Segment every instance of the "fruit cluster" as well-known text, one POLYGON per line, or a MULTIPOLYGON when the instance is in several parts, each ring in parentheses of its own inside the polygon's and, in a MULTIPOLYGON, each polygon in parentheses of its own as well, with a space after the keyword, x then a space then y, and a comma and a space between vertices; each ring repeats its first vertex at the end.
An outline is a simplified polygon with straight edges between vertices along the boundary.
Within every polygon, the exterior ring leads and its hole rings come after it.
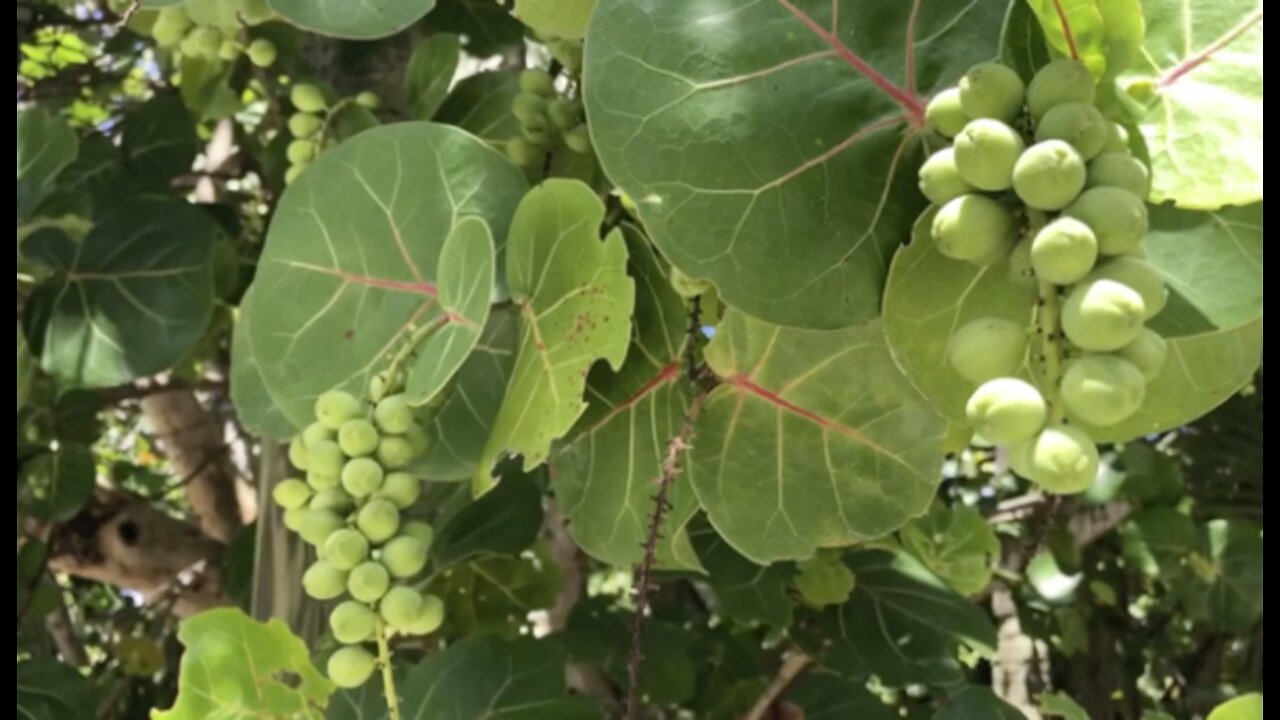
MULTIPOLYGON (((343 688, 361 687, 378 668, 378 658, 364 646, 391 633, 422 637, 438 630, 445 619, 442 600, 422 594, 409 583, 426 569, 435 533, 429 524, 404 519, 401 515, 419 500, 423 485, 407 468, 430 448, 430 438, 402 395, 390 395, 375 404, 367 404, 344 392, 329 392, 318 399, 315 409, 316 420, 290 447, 290 461, 307 479, 287 479, 274 488, 274 501, 285 510, 285 525, 316 549, 319 560, 307 570, 302 583, 309 597, 326 602, 348 597, 331 611, 330 624, 335 639, 345 647, 333 655, 328 667, 332 682, 343 688)), ((385 391, 379 379, 373 397, 381 397, 385 391)))
POLYGON ((244 38, 246 28, 258 25, 273 18, 274 14, 265 0, 219 0, 215 2, 198 2, 164 9, 158 12, 151 27, 151 34, 161 48, 171 49, 187 57, 234 62, 244 53, 255 66, 268 68, 276 62, 278 54, 275 44, 263 37, 246 42, 244 38))
POLYGON ((506 152, 513 163, 524 168, 536 168, 545 158, 552 144, 559 138, 571 152, 585 155, 592 152, 592 143, 581 102, 560 95, 553 76, 544 70, 531 69, 523 72, 520 78, 521 92, 513 99, 512 112, 520 123, 522 134, 508 143, 506 152))
POLYGON ((1032 371, 1041 388, 1018 377, 1025 365, 1032 333, 1026 325, 999 318, 983 318, 962 326, 950 339, 948 354, 951 367, 978 387, 967 407, 970 425, 988 441, 1010 446, 1013 470, 1051 491, 1066 494, 1084 492, 1095 479, 1101 462, 1095 441, 1081 426, 1114 427, 1137 415, 1145 401, 1148 384, 1160 376, 1169 352, 1166 340, 1145 325, 1165 308, 1169 294, 1163 274, 1145 259, 1143 241, 1148 229, 1149 168, 1132 154, 1129 133, 1122 125, 1109 121, 1095 105, 1097 85, 1085 66, 1075 60, 1059 60, 1042 69, 1027 86, 1014 70, 993 62, 971 68, 957 88, 940 93, 927 108, 927 122, 936 133, 954 139, 953 145, 931 156, 920 171, 920 188, 934 205, 931 232, 939 252, 950 258, 986 266, 1009 259, 1015 282, 1031 278, 1039 286, 1041 302, 1036 323, 1044 364, 1032 371))
POLYGON ((327 138, 327 131, 334 117, 348 106, 353 104, 371 111, 381 107, 381 100, 375 93, 366 91, 354 97, 332 104, 319 87, 306 83, 300 83, 293 86, 289 97, 295 111, 288 121, 289 132, 294 139, 287 148, 286 155, 290 165, 285 177, 286 185, 295 182, 323 151, 327 138))

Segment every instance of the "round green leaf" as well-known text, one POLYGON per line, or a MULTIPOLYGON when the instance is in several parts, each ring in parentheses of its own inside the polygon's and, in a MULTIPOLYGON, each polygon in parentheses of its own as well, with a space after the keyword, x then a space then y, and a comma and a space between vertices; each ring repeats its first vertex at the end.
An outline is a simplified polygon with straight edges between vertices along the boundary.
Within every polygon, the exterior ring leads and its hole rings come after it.
POLYGON ((902 530, 901 537, 904 548, 918 559, 936 575, 957 592, 966 596, 976 595, 987 587, 993 577, 995 560, 1000 556, 1001 544, 994 530, 981 513, 970 507, 949 508, 939 504, 934 507, 928 515, 909 524, 902 530))
POLYGON ((159 94, 126 116, 121 141, 121 147, 131 177, 150 190, 169 191, 173 178, 190 171, 201 146, 194 123, 181 98, 176 95, 159 94))
POLYGON ((77 516, 94 494, 96 471, 94 457, 88 448, 80 445, 66 444, 57 449, 36 458, 25 465, 19 478, 24 505, 31 514, 40 519, 50 522, 65 522, 77 516))
POLYGON ((708 3, 679 0, 603 0, 593 17, 586 47, 586 98, 593 138, 607 174, 637 204, 645 226, 665 256, 689 276, 711 280, 729 305, 775 324, 822 329, 846 327, 877 316, 891 252, 903 241, 923 204, 915 180, 923 108, 928 95, 954 84, 972 63, 996 57, 1008 0, 924 4, 838 0, 828 3, 748 0, 708 3))
POLYGON ((79 147, 79 138, 64 119, 47 108, 32 108, 18 114, 16 122, 17 134, 17 215, 19 222, 31 215, 51 192, 61 172, 77 158, 79 147))
POLYGON ((522 135, 521 124, 512 112, 512 101, 521 92, 519 71, 510 70, 479 73, 463 80, 455 87, 436 114, 435 121, 455 125, 490 143, 505 152, 506 143, 522 135))
POLYGON ((515 15, 527 26, 543 38, 554 38, 570 40, 580 40, 585 36, 588 23, 599 0, 516 0, 515 15))
POLYGON ((732 311, 717 329, 716 337, 706 351, 707 362, 724 383, 712 393, 696 425, 692 479, 702 505, 719 533, 740 552, 760 564, 809 558, 817 549, 843 547, 891 533, 927 510, 939 483, 945 422, 899 371, 890 354, 879 322, 837 331, 811 331, 783 328, 732 311))
POLYGON ((42 658, 18 663, 16 671, 16 717, 26 720, 81 720, 92 716, 91 710, 96 704, 94 689, 81 673, 74 668, 49 658, 42 658))
POLYGON ((1222 705, 1209 715, 1209 720, 1263 720, 1263 694, 1254 694, 1242 697, 1222 705))
POLYGON ((406 98, 415 118, 421 120, 431 120, 446 98, 458 67, 461 54, 461 39, 455 34, 438 34, 424 40, 414 50, 405 73, 405 88, 406 98))
MULTIPOLYGON (((268 434, 284 438, 312 421, 315 397, 335 388, 363 395, 372 376, 385 369, 414 333, 435 323, 458 324, 441 306, 441 253, 446 239, 460 219, 470 216, 483 220, 498 238, 505 238, 513 211, 527 187, 522 174, 482 142, 456 128, 426 123, 412 123, 369 130, 325 155, 286 193, 277 210, 253 287, 243 307, 233 355, 233 392, 243 421, 268 434)), ((409 372, 442 375, 430 366, 438 356, 419 353, 409 372)), ((454 292, 470 297, 479 289, 467 283, 454 292)))
POLYGON ((293 25, 313 33, 348 39, 371 40, 393 35, 408 28, 432 10, 436 0, 363 0, 359 3, 348 0, 268 0, 271 7, 293 25))

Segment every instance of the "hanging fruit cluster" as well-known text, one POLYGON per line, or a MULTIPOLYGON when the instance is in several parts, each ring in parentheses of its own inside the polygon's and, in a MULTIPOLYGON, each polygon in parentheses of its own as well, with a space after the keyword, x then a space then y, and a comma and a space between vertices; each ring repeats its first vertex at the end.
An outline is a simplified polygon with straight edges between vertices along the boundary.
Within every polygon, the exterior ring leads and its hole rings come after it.
POLYGON ((524 168, 537 168, 545 158, 553 145, 559 140, 572 152, 584 155, 592 153, 592 144, 582 103, 578 100, 561 95, 556 86, 554 77, 545 70, 531 69, 523 72, 520 79, 521 92, 513 100, 512 111, 521 125, 522 135, 507 144, 507 153, 513 163, 524 168))
POLYGON ((360 688, 377 669, 381 660, 366 646, 376 641, 383 649, 389 633, 421 637, 436 632, 444 622, 444 603, 438 598, 422 594, 412 583, 426 568, 435 534, 430 525, 402 516, 421 498, 422 483, 408 468, 426 453, 432 441, 410 405, 380 378, 374 382, 372 397, 384 399, 367 404, 344 392, 329 392, 318 399, 315 409, 316 420, 290 447, 291 462, 307 478, 285 480, 274 489, 274 499, 285 511, 285 525, 317 550, 318 560, 306 573, 302 582, 309 597, 326 602, 347 598, 333 609, 329 619, 334 638, 345 646, 331 657, 328 675, 340 688, 360 688))
POLYGON ((194 2, 161 10, 157 15, 151 27, 151 34, 159 47, 168 49, 187 57, 234 62, 243 54, 256 66, 266 68, 275 64, 278 54, 275 44, 265 38, 247 39, 248 29, 273 19, 275 15, 265 0, 220 0, 216 2, 194 2))
POLYGON ((959 328, 950 339, 948 354, 953 369, 978 387, 966 409, 973 429, 990 442, 1009 446, 1013 470, 1055 493, 1083 493, 1095 480, 1100 464, 1099 450, 1086 428, 1112 428, 1134 417, 1144 405, 1148 384, 1159 377, 1169 352, 1166 340, 1145 325, 1167 306, 1168 290, 1162 273, 1144 259, 1151 171, 1131 151, 1129 134, 1122 125, 1109 121, 1095 104, 1098 87, 1084 64, 1061 59, 1040 70, 1028 87, 1013 69, 992 62, 971 68, 957 88, 939 94, 926 109, 930 128, 955 142, 929 158, 920 171, 920 188, 933 204, 930 231, 939 251, 951 259, 987 266, 1009 258, 1017 274, 1038 283, 1041 300, 1032 326, 1000 318, 981 318, 959 328), (1033 359, 1029 381, 1022 376, 1030 349, 1033 359))
POLYGON ((289 97, 295 111, 288 121, 289 132, 294 139, 287 148, 286 155, 290 165, 285 177, 286 184, 294 183, 324 150, 330 141, 329 130, 335 117, 352 105, 372 111, 381 107, 381 100, 376 93, 366 91, 332 104, 320 88, 308 83, 300 83, 293 86, 289 97))

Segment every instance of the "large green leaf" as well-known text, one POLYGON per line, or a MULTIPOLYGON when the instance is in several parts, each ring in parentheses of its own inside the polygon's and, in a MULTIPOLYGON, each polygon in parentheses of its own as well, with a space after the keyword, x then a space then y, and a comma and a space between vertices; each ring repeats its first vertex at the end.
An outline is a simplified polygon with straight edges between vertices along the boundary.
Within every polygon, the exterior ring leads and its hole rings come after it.
POLYGON ((1148 28, 1143 65, 1136 69, 1149 76, 1159 97, 1139 123, 1151 155, 1154 183, 1152 201, 1160 203, 1169 201, 1188 209, 1215 209, 1227 205, 1249 205, 1263 200, 1263 9, 1261 0, 1144 0, 1148 28))
POLYGON ((379 682, 369 682, 359 689, 352 691, 340 691, 332 696, 326 716, 326 720, 387 720, 387 707, 383 687, 379 682))
POLYGON ((874 675, 890 686, 913 684, 954 685, 964 681, 965 674, 958 660, 961 647, 968 647, 986 657, 993 657, 997 641, 996 630, 983 609, 950 590, 912 558, 871 551, 850 558, 849 564, 859 580, 852 601, 825 614, 824 629, 835 642, 825 664, 849 677, 862 678, 874 675))
POLYGON ((602 0, 592 21, 587 42, 586 99, 594 140, 608 176, 636 202, 645 226, 666 257, 689 276, 712 280, 729 305, 776 324, 827 329, 844 327, 876 317, 892 250, 904 240, 923 203, 914 182, 925 97, 955 83, 972 63, 997 56, 1008 0, 877 2, 854 0, 735 0, 707 3, 678 0, 602 0))
POLYGON ((553 645, 526 638, 509 641, 493 638, 469 638, 429 658, 411 672, 405 683, 405 697, 402 709, 406 718, 436 719, 451 718, 501 718, 505 720, 599 720, 602 716, 598 707, 587 699, 569 697, 564 674, 567 660, 563 652, 553 645))
POLYGON ((323 35, 349 39, 372 40, 396 34, 408 28, 432 10, 436 0, 362 0, 356 3, 349 0, 267 0, 272 8, 291 24, 308 31, 323 35))
POLYGON ((436 568, 446 568, 481 557, 492 556, 516 556, 530 548, 537 539, 543 525, 542 492, 529 477, 507 478, 492 492, 476 500, 451 517, 439 530, 434 546, 432 559, 436 568))
POLYGON ((437 8, 425 19, 428 25, 441 31, 461 35, 464 40, 464 47, 468 54, 479 57, 493 56, 523 44, 526 32, 524 26, 510 14, 504 6, 491 0, 441 0, 437 8))
POLYGON ((489 557, 445 570, 428 585, 428 591, 444 599, 446 606, 446 627, 443 634, 452 637, 488 635, 516 638, 527 632, 530 613, 549 609, 555 604, 562 588, 563 581, 557 565, 541 554, 527 553, 520 557, 489 557))
POLYGON ((406 98, 415 119, 430 120, 446 99, 460 60, 461 52, 461 39, 457 35, 437 34, 423 41, 415 48, 405 72, 405 86, 406 98))
POLYGON ((184 622, 177 636, 186 649, 182 661, 177 702, 171 710, 153 712, 153 720, 184 720, 274 718, 282 720, 322 720, 334 687, 313 665, 306 645, 278 620, 262 625, 235 609, 207 611, 184 622))
POLYGON ((16 364, 17 410, 21 410, 28 400, 36 373, 36 362, 29 350, 20 325, 18 325, 16 336, 16 364))
POLYGON ((480 218, 468 217, 458 221, 448 236, 441 251, 437 273, 437 297, 441 314, 434 324, 432 333, 413 351, 418 358, 408 376, 406 394, 412 404, 425 404, 434 399, 444 388, 474 351, 488 322, 492 295, 496 279, 494 242, 488 226, 480 218))
POLYGON ((77 516, 94 494, 96 475, 94 457, 88 447, 67 442, 56 450, 46 453, 26 463, 19 478, 20 488, 19 495, 23 499, 25 509, 37 518, 50 522, 66 522, 77 516))
POLYGON ((574 40, 582 39, 586 35, 587 26, 598 0, 516 0, 514 14, 525 24, 541 37, 574 40))
POLYGON ((1004 702, 990 688, 968 687, 955 694, 935 716, 935 720, 1025 720, 1026 716, 1020 711, 1004 702))
POLYGON ((107 388, 165 371, 184 358, 204 335, 215 304, 211 255, 221 230, 214 220, 197 208, 180 201, 157 199, 121 200, 104 209, 89 235, 78 243, 56 230, 42 230, 24 242, 23 255, 55 271, 33 300, 43 321, 27 332, 46 372, 71 385, 107 388))
POLYGON ((888 351, 880 322, 829 332, 781 328, 733 311, 725 317, 705 355, 710 367, 724 382, 711 395, 697 424, 693 449, 694 483, 702 506, 721 535, 742 554, 759 563, 808 558, 819 548, 843 547, 891 533, 927 510, 939 483, 945 423, 899 371, 888 351))
POLYGON ((1044 695, 1041 701, 1041 710, 1046 717, 1064 718, 1062 720, 1090 720, 1088 713, 1073 699, 1064 693, 1044 695))
POLYGON ((903 547, 957 592, 966 596, 974 595, 985 589, 993 577, 995 563, 1000 554, 1001 544, 994 530, 983 515, 975 509, 963 506, 950 508, 938 503, 926 516, 907 525, 901 532, 903 547))
POLYGON ((173 178, 191 170, 200 146, 194 123, 181 98, 176 95, 158 95, 129 113, 124 120, 121 147, 132 178, 149 190, 160 192, 169 190, 173 178))
POLYGON ((755 564, 738 553, 706 523, 700 522, 691 532, 692 541, 706 570, 707 580, 720 602, 719 610, 732 619, 745 624, 764 623, 778 630, 791 626, 795 604, 787 592, 795 571, 794 567, 784 564, 762 566, 755 564))
POLYGON ((787 694, 787 701, 803 708, 805 720, 848 720, 853 717, 862 720, 893 720, 899 717, 895 710, 867 690, 865 682, 859 682, 827 673, 811 673, 800 678, 787 694))
POLYGON ((1263 720, 1263 694, 1254 694, 1242 697, 1222 705, 1210 714, 1209 720, 1263 720))
POLYGON ((629 350, 636 285, 626 274, 627 249, 620 229, 601 242, 598 232, 605 218, 605 205, 589 187, 576 181, 551 180, 533 189, 520 205, 512 224, 507 269, 509 291, 521 317, 520 341, 513 373, 473 484, 480 493, 493 486, 492 468, 502 455, 522 456, 527 471, 539 466, 549 457, 552 443, 568 433, 588 407, 583 399, 588 371, 600 359, 619 370, 629 350))
POLYGON ((1227 632, 1247 634, 1263 616, 1264 600, 1263 530, 1261 526, 1248 521, 1238 520, 1216 520, 1208 524, 1204 531, 1204 544, 1211 566, 1212 583, 1207 594, 1196 593, 1190 601, 1194 616, 1208 621, 1215 627, 1227 632))
POLYGON ((96 704, 93 690, 86 679, 75 669, 52 659, 43 658, 18 663, 16 670, 16 717, 25 720, 90 720, 95 717, 96 704))
MULTIPOLYGON (((723 651, 720 647, 707 647, 705 635, 695 630, 650 617, 644 624, 643 646, 645 659, 638 686, 647 703, 654 706, 686 704, 697 691, 698 667, 694 652, 699 660, 723 651)), ((574 608, 566 630, 555 637, 556 642, 566 649, 572 663, 599 668, 618 687, 626 687, 629 682, 630 660, 634 614, 614 608, 609 598, 600 597, 583 601, 574 608)))
POLYGON ((1026 0, 1039 20, 1046 39, 1057 55, 1065 57, 1077 57, 1088 66, 1095 76, 1113 78, 1131 66, 1140 54, 1143 40, 1143 22, 1142 7, 1139 0, 1026 0))
POLYGON ((1131 518, 1122 530, 1124 554, 1129 566, 1151 580, 1160 580, 1171 585, 1178 584, 1192 572, 1188 559, 1198 551, 1198 532, 1194 522, 1188 515, 1170 508, 1155 508, 1145 510, 1131 518))
MULTIPOLYGON (((325 155, 286 193, 277 210, 252 290, 242 310, 241 322, 247 324, 234 349, 236 406, 247 425, 280 438, 311 422, 315 397, 337 387, 362 395, 371 376, 384 369, 417 330, 443 321, 454 324, 440 304, 440 257, 445 240, 460 219, 474 215, 487 223, 495 238, 505 238, 512 214, 527 185, 522 175, 500 155, 457 128, 427 123, 411 123, 370 130, 325 155)), ((420 352, 408 367, 409 376, 439 373, 437 356, 420 352)), ((464 284, 460 292, 468 294, 476 288, 464 284)), ((459 274, 453 281, 470 281, 459 274)))
POLYGON ((17 114, 17 215, 19 222, 31 215, 51 192, 61 172, 77 158, 79 145, 78 136, 63 118, 47 108, 32 108, 17 114))
MULTIPOLYGON (((662 474, 670 440, 679 434, 688 410, 688 396, 681 384, 684 351, 688 342, 688 313, 682 298, 671 289, 667 267, 638 232, 628 227, 625 233, 630 254, 630 270, 637 287, 632 345, 627 362, 618 373, 600 366, 587 378, 591 407, 579 422, 572 441, 554 454, 553 486, 561 508, 570 520, 569 528, 578 544, 593 556, 618 567, 630 567, 642 559, 654 509, 655 486, 662 474)), ((697 501, 687 472, 675 480, 669 495, 672 507, 662 531, 659 561, 663 567, 690 570, 702 569, 684 528, 697 510, 697 501)))

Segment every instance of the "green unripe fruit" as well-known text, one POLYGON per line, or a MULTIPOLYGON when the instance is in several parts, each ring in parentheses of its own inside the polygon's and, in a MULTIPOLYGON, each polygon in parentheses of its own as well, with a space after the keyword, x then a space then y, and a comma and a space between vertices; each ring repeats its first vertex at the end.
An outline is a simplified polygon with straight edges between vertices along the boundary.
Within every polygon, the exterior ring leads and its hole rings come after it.
POLYGON ((529 69, 522 72, 519 80, 520 88, 524 92, 550 97, 556 95, 555 79, 549 72, 539 69, 529 69))
POLYGON ((443 626, 445 618, 445 604, 440 598, 428 595, 423 598, 422 608, 409 627, 400 629, 405 634, 418 637, 423 637, 433 634, 443 626))
POLYGON ((375 412, 375 419, 379 428, 385 433, 392 435, 401 435, 407 432, 415 423, 413 411, 404 395, 394 395, 385 398, 378 403, 375 412))
POLYGON ((309 471, 320 475, 336 477, 340 475, 347 459, 338 444, 331 441, 324 441, 308 446, 309 471))
POLYGON ((303 83, 295 85, 291 90, 290 97, 293 106, 299 111, 305 113, 319 113, 327 109, 328 103, 320 89, 314 85, 303 83))
POLYGON ((318 147, 313 141, 305 139, 298 139, 290 143, 287 148, 286 155, 290 163, 294 165, 305 165, 310 163, 316 156, 318 151, 318 147))
POLYGON ((1126 257, 1112 258, 1102 264, 1089 276, 1089 280, 1111 280, 1122 284, 1137 292, 1142 298, 1146 311, 1145 319, 1150 320, 1159 315, 1167 306, 1170 294, 1165 276, 1161 270, 1146 260, 1138 257, 1126 257))
POLYGON ((385 475, 383 468, 379 463, 369 458, 356 458, 347 463, 342 474, 342 483, 345 490, 357 499, 371 496, 381 489, 385 475))
POLYGON ((1167 340, 1159 334, 1149 329, 1144 329, 1137 340, 1119 351, 1118 356, 1132 363, 1143 375, 1146 382, 1154 382, 1161 375, 1169 357, 1170 349, 1167 340))
POLYGON ((251 63, 260 68, 267 68, 275 64, 278 57, 278 50, 274 43, 266 39, 260 38, 252 42, 248 48, 247 53, 251 63))
POLYGON ((415 424, 408 431, 403 438, 408 444, 414 460, 425 456, 432 447, 434 443, 431 437, 426 430, 419 425, 415 424))
POLYGON ((308 168, 309 164, 305 165, 294 165, 289 167, 285 174, 285 183, 286 187, 293 185, 305 172, 308 168))
POLYGON ((314 444, 336 440, 336 435, 335 431, 319 423, 314 423, 305 430, 302 437, 308 447, 314 444))
POLYGON ((396 536, 400 526, 401 518, 399 508, 389 501, 375 497, 367 503, 360 511, 357 517, 357 526, 367 539, 376 545, 380 545, 390 540, 396 536))
POLYGON ((222 33, 214 27, 201 26, 190 31, 183 42, 181 47, 183 54, 199 58, 213 59, 217 57, 222 45, 223 39, 222 33))
POLYGON ((278 484, 273 491, 273 499, 278 506, 286 510, 292 510, 304 507, 310 500, 313 494, 311 488, 303 481, 296 479, 288 479, 278 484))
POLYGON ((939 210, 934 219, 932 231, 940 252, 948 257, 959 260, 976 261, 1013 245, 1017 230, 1013 214, 1009 209, 995 201, 979 195, 966 195, 951 201, 939 210))
POLYGON ((388 543, 383 549, 381 558, 383 563, 394 578, 401 579, 407 579, 415 577, 426 567, 430 548, 425 544, 415 538, 407 536, 400 536, 388 543))
POLYGON ((989 441, 1000 444, 1018 444, 1029 440, 1043 429, 1048 418, 1048 408, 1045 400, 1037 388, 1024 381, 1012 378, 1004 378, 991 381, 980 387, 970 400, 967 407, 967 416, 972 427, 989 441))
POLYGON ((274 18, 275 14, 268 4, 267 0, 243 0, 239 13, 245 22, 252 26, 258 25, 274 18))
POLYGON ((547 114, 553 126, 562 132, 570 130, 581 123, 583 114, 581 105, 577 102, 566 98, 559 98, 552 101, 548 107, 547 114))
POLYGON ((531 126, 540 121, 545 123, 548 104, 547 98, 540 95, 528 92, 522 92, 516 96, 512 102, 512 111, 516 118, 523 124, 531 126))
POLYGON ((538 165, 546 157, 546 149, 532 144, 522 137, 518 137, 507 142, 506 151, 509 160, 518 167, 528 168, 538 165))
POLYGON ((979 385, 998 378, 1015 375, 1025 362, 1029 341, 1027 329, 1017 323, 999 318, 984 318, 970 322, 958 330, 949 341, 947 352, 949 363, 959 374, 972 383, 979 385))
POLYGON ((187 14, 180 8, 170 8, 160 11, 152 29, 152 36, 160 47, 165 48, 175 47, 182 42, 191 25, 191 21, 187 14))
POLYGON ((1076 103, 1056 106, 1046 114, 1037 127, 1036 136, 1037 143, 1052 140, 1061 140, 1073 146, 1086 161, 1092 159, 1101 153, 1107 141, 1110 124, 1095 106, 1076 103))
POLYGON ((713 291, 713 287, 709 282, 693 278, 676 268, 672 266, 669 278, 670 285, 683 299, 692 300, 713 291))
POLYGON ((1107 139, 1104 145, 1103 153, 1128 153, 1131 151, 1130 142, 1130 133, 1124 126, 1110 121, 1108 125, 1107 139))
POLYGON ((1062 398, 1065 405, 1076 417, 1098 427, 1110 427, 1122 423, 1135 415, 1145 402, 1147 382, 1141 371, 1129 361, 1113 356, 1100 355, 1085 357, 1072 362, 1065 373, 1062 385, 1062 398))
POLYGON ((307 482, 309 486, 318 492, 322 492, 334 490, 340 488, 341 482, 340 475, 331 475, 314 471, 309 471, 307 478, 307 482))
POLYGON ((1143 200, 1150 196, 1152 182, 1150 170, 1141 161, 1127 153, 1105 153, 1096 158, 1088 167, 1087 187, 1113 187, 1123 189, 1143 200))
POLYGON ((349 420, 356 419, 362 415, 363 408, 359 400, 347 393, 339 391, 331 391, 319 397, 315 407, 315 414, 320 424, 332 431, 336 432, 349 420))
POLYGON ((405 524, 402 531, 403 535, 417 539, 426 545, 429 549, 433 545, 435 536, 434 529, 427 523, 420 521, 412 521, 405 524))
POLYGON ((348 591, 354 599, 367 604, 375 603, 382 599, 390 588, 391 579, 387 570, 382 564, 375 562, 367 562, 360 565, 351 571, 347 586, 348 591))
POLYGON ((588 126, 584 123, 577 126, 564 135, 564 139, 566 146, 572 151, 578 154, 585 155, 592 152, 593 146, 588 126))
POLYGON ((290 464, 299 471, 305 471, 309 470, 310 458, 307 444, 303 438, 296 438, 290 443, 289 454, 290 464))
POLYGON ((1020 199, 1032 208, 1049 211, 1060 210, 1068 206, 1079 197, 1085 186, 1087 170, 1084 160, 1070 144, 1059 140, 1050 140, 1036 145, 1025 152, 1017 162, 1014 172, 1014 187, 1020 199))
POLYGON ((304 589, 308 596, 318 601, 327 601, 335 599, 341 596, 346 592, 348 583, 348 574, 326 561, 319 561, 311 566, 304 575, 303 580, 304 589))
POLYGON ((1009 126, 997 120, 983 119, 971 122, 955 140, 955 162, 962 177, 970 184, 984 191, 995 192, 1007 190, 1012 187, 1014 169, 1019 159, 1026 150, 1026 146, 1020 134, 1009 126))
POLYGON ((1031 250, 1031 263, 1038 277, 1047 283, 1063 286, 1074 284, 1084 278, 1095 268, 1099 255, 1098 240, 1088 225, 1071 218, 1060 218, 1042 229, 1034 238, 1031 250))
POLYGON ((312 138, 316 134, 317 134, 323 125, 323 121, 319 116, 308 113, 296 113, 291 116, 288 124, 291 135, 297 138, 304 139, 312 138))
POLYGON ((1050 492, 1061 495, 1082 494, 1092 486, 1097 477, 1101 463, 1097 446, 1085 432, 1077 428, 1068 426, 1057 426, 1046 430, 1033 440, 1029 448, 1031 470, 1029 478, 1050 492))
POLYGON ((333 566, 341 570, 350 571, 367 562, 370 556, 371 546, 369 542, 361 533, 351 529, 341 529, 330 536, 325 545, 325 549, 328 560, 333 566))
POLYGON ((340 488, 334 488, 317 492, 310 503, 309 508, 313 510, 323 510, 332 512, 343 516, 355 507, 354 499, 346 492, 340 488))
POLYGON ((397 587, 390 590, 379 604, 379 612, 389 627, 400 633, 413 626, 423 609, 424 599, 420 592, 407 587, 397 587))
POLYGON ((368 110, 376 110, 380 108, 382 104, 381 98, 375 93, 368 91, 358 93, 355 100, 356 104, 361 107, 368 110))
POLYGON ((551 143, 552 137, 549 129, 535 129, 525 126, 521 128, 521 135, 533 145, 545 147, 551 143))
POLYGON ((941 206, 961 196, 978 192, 976 188, 963 179, 956 165, 954 148, 947 148, 931 156, 923 165, 919 174, 919 186, 921 191, 933 204, 941 206))
POLYGON ((285 526, 290 532, 297 533, 301 531, 303 521, 309 511, 309 508, 304 507, 302 508, 288 510, 284 513, 283 520, 285 526))
POLYGON ((338 443, 342 450, 347 456, 355 458, 370 456, 376 451, 380 438, 377 428, 369 421, 362 419, 356 419, 345 422, 338 434, 338 443))
POLYGON ((377 663, 375 657, 367 651, 358 647, 347 647, 336 652, 330 659, 328 663, 328 677, 338 688, 346 690, 354 690, 363 686, 368 682, 375 672, 377 663))
POLYGON ((1013 69, 998 63, 983 63, 971 68, 959 83, 960 100, 965 114, 972 118, 990 118, 1010 123, 1021 114, 1025 102, 1026 88, 1020 77, 1013 69))
POLYGON ((1008 277, 1010 282, 1021 287, 1031 288, 1039 286, 1031 260, 1031 252, 1033 244, 1033 238, 1025 238, 1017 243, 1010 255, 1010 261, 1008 277))
POLYGON ((378 492, 378 497, 388 500, 402 510, 406 510, 412 507, 422 495, 422 483, 413 475, 401 472, 396 472, 387 476, 381 488, 378 492))
POLYGON ((1063 309, 1062 322, 1067 338, 1079 348, 1092 352, 1115 352, 1132 343, 1141 334, 1146 318, 1146 308, 1141 296, 1132 288, 1111 280, 1094 280, 1080 285, 1069 295, 1063 309))
POLYGON ((1034 479, 1034 466, 1032 460, 1034 449, 1034 441, 1016 445, 1009 448, 1008 458, 1010 467, 1018 476, 1028 479, 1034 479))
POLYGON ((219 48, 218 56, 221 60, 232 62, 238 59, 243 49, 240 43, 234 39, 224 39, 219 48))
POLYGON ((1088 69, 1079 60, 1063 59, 1054 62, 1044 68, 1035 76, 1027 92, 1027 103, 1032 117, 1038 121, 1054 108, 1062 105, 1074 103, 1094 105, 1096 97, 1096 84, 1088 69))
POLYGON ((1149 228, 1149 213, 1142 199, 1128 191, 1112 187, 1097 187, 1086 191, 1064 211, 1066 215, 1083 221, 1093 229, 1098 239, 1101 253, 1105 255, 1123 255, 1133 250, 1144 238, 1149 228))
POLYGON ((345 527, 345 523, 342 518, 330 511, 320 510, 308 510, 303 518, 299 534, 306 543, 315 547, 323 546, 333 534, 345 527))
POLYGON ((356 645, 369 641, 375 634, 377 622, 377 616, 368 606, 355 602, 348 601, 335 608, 330 616, 330 627, 335 639, 343 645, 356 645))
POLYGON ((377 460, 388 470, 403 470, 412 464, 419 456, 413 444, 405 437, 397 437, 393 436, 383 438, 379 445, 376 455, 377 460))
POLYGON ((957 87, 940 92, 928 105, 926 109, 926 123, 932 130, 948 138, 953 138, 959 135, 973 118, 969 117, 965 112, 962 104, 960 91, 957 87))

